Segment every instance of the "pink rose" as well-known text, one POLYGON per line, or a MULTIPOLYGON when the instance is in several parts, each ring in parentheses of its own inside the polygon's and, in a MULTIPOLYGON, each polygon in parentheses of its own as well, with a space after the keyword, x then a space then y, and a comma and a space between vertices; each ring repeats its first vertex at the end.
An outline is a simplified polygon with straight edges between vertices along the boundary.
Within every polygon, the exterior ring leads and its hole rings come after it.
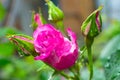
POLYGON ((35 30, 33 35, 34 39, 34 45, 36 52, 40 55, 35 57, 35 60, 41 60, 46 63, 53 67, 54 68, 58 70, 61 70, 66 69, 70 67, 74 64, 78 57, 78 47, 76 39, 76 36, 74 32, 73 32, 69 29, 67 29, 67 31, 71 40, 70 40, 62 35, 62 34, 59 30, 55 29, 52 25, 48 24, 42 24, 40 20, 40 18, 37 13, 35 16, 35 21, 37 22, 38 26, 39 27, 35 30))

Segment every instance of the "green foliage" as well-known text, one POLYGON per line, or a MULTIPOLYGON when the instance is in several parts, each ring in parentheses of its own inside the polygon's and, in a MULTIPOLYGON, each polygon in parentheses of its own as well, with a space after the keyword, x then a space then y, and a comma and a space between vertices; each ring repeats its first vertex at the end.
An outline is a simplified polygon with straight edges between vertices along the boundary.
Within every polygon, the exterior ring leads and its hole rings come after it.
MULTIPOLYGON (((96 67, 95 67, 94 68, 94 72, 93 79, 91 80, 107 80, 105 79, 104 70, 96 67)), ((85 67, 81 72, 81 80, 89 80, 89 73, 87 69, 85 67)))
MULTIPOLYGON (((26 57, 21 57, 16 56, 16 50, 15 46, 6 39, 6 35, 11 34, 11 35, 19 33, 21 33, 21 32, 13 28, 7 27, 3 27, 5 28, 0 28, 0 80, 48 80, 48 78, 50 74, 51 71, 52 73, 52 71, 48 66, 47 68, 46 66, 46 64, 44 68, 42 68, 41 69, 41 71, 37 71, 37 69, 38 69, 44 65, 44 63, 43 63, 40 61, 35 61, 33 57, 32 56, 26 57), (45 68, 46 67, 46 68, 45 70, 45 68)), ((18 56, 18 53, 17 54, 18 56)))
POLYGON ((8 59, 4 58, 0 58, 0 68, 5 66, 10 63, 12 62, 8 59))
POLYGON ((1 3, 0 1, 0 21, 3 20, 4 17, 6 13, 6 11, 2 4, 1 3))
POLYGON ((36 61, 32 59, 34 58, 30 56, 31 57, 26 57, 22 58, 12 55, 11 56, 11 57, 4 58, 0 58, 0 72, 1 70, 0 75, 1 73, 0 78, 0 80, 48 80, 48 78, 50 74, 51 70, 48 68, 41 71, 37 71, 38 68, 43 67, 41 66, 45 64, 40 61, 36 61))
POLYGON ((112 54, 109 58, 105 66, 105 68, 106 80, 120 80, 120 49, 118 50, 117 50, 114 52, 112 54))
POLYGON ((5 28, 0 28, 0 38, 3 37, 4 37, 9 34, 11 34, 22 33, 14 28, 8 27, 3 27, 5 28))
MULTIPOLYGON (((110 46, 106 46, 108 42, 109 42, 114 38, 116 37, 114 36, 120 35, 120 22, 119 21, 115 21, 112 23, 111 24, 108 28, 104 29, 103 30, 99 36, 95 38, 93 45, 93 52, 95 57, 101 56, 99 57, 102 58, 102 57, 107 58, 103 55, 110 54, 108 53, 103 53, 108 50, 106 49, 109 47, 113 48, 110 46)), ((117 40, 113 42, 118 43, 120 43, 118 41, 120 40, 115 39, 117 40)), ((116 44, 113 43, 114 47, 116 44)), ((112 49, 111 50, 112 52, 112 49)))
POLYGON ((0 57, 8 57, 12 56, 15 50, 15 49, 14 45, 9 42, 5 42, 7 43, 0 43, 0 57))
POLYGON ((113 39, 112 38, 109 42, 102 51, 101 54, 101 56, 100 57, 103 63, 107 61, 106 60, 112 53, 113 52, 119 49, 120 49, 120 35, 115 36, 113 39))
POLYGON ((113 22, 112 22, 110 26, 102 31, 100 35, 96 38, 96 42, 102 44, 100 43, 106 42, 110 40, 117 35, 120 34, 120 22, 119 21, 115 21, 113 22))
POLYGON ((112 23, 107 30, 108 31, 105 31, 103 32, 104 36, 105 39, 106 37, 106 40, 109 40, 115 36, 119 34, 120 34, 120 21, 113 21, 112 23))
POLYGON ((10 57, 11 57, 15 51, 15 49, 14 45, 7 41, 5 37, 6 37, 7 34, 14 34, 19 32, 15 29, 7 27, 4 28, 0 28, 0 57, 7 57, 5 58, 10 57))
POLYGON ((120 68, 119 65, 120 67, 120 32, 119 28, 120 26, 118 24, 117 22, 112 28, 109 28, 109 31, 107 31, 105 36, 108 35, 106 38, 103 38, 107 40, 110 39, 112 40, 109 40, 108 44, 105 46, 101 53, 100 59, 105 67, 105 72, 106 80, 119 80, 120 78, 120 70, 119 72, 120 68))
POLYGON ((12 56, 15 50, 15 49, 14 45, 7 41, 5 37, 6 37, 7 34, 11 34, 20 33, 15 29, 7 27, 3 28, 0 28, 0 56, 3 57, 8 57, 12 56))

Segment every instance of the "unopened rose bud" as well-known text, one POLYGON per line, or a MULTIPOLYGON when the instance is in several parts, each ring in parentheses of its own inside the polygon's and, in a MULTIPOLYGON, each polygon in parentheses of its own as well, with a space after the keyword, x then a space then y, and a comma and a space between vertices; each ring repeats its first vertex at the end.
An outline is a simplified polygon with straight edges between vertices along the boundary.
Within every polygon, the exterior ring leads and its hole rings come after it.
POLYGON ((63 11, 62 13, 62 9, 61 11, 55 4, 54 5, 52 1, 48 0, 46 0, 46 1, 48 5, 49 10, 48 11, 49 16, 48 19, 49 20, 53 22, 55 22, 63 20, 64 16, 63 11))
POLYGON ((32 15, 32 22, 31 26, 33 29, 34 31, 39 25, 44 24, 46 24, 46 21, 43 16, 41 10, 39 10, 39 13, 35 13, 33 10, 32 15))
POLYGON ((33 40, 33 38, 25 35, 20 34, 16 34, 14 35, 9 35, 8 37, 11 42, 12 40, 12 44, 13 42, 18 48, 22 56, 23 55, 27 56, 31 55, 36 56, 37 54, 34 49, 33 40))
POLYGON ((38 25, 34 20, 35 11, 32 11, 32 25, 31 23, 30 28, 31 26, 34 31, 38 26, 38 25))
POLYGON ((81 27, 81 30, 84 36, 90 37, 94 37, 93 38, 97 36, 101 31, 102 26, 102 22, 100 12, 102 10, 102 6, 101 6, 91 14, 88 16, 88 17, 83 23, 81 27))

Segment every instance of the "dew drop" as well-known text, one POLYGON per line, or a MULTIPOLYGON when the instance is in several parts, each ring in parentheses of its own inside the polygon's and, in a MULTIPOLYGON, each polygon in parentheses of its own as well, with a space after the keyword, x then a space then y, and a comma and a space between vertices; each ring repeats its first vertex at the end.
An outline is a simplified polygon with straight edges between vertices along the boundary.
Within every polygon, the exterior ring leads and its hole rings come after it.
POLYGON ((119 73, 118 71, 117 76, 120 76, 120 72, 119 73))
POLYGON ((105 68, 110 68, 110 64, 108 62, 105 66, 105 68))
POLYGON ((107 59, 109 62, 111 58, 111 57, 110 55, 107 59))

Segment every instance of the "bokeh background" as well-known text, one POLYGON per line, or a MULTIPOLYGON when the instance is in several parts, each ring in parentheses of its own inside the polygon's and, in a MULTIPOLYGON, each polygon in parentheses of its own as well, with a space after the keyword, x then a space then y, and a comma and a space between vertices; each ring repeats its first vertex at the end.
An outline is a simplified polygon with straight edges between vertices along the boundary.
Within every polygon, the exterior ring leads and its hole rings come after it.
MULTIPOLYGON (((38 12, 40 7, 46 20, 47 20, 48 15, 47 10, 48 10, 47 5, 46 5, 44 0, 0 0, 0 80, 47 80, 52 71, 53 70, 48 67, 44 67, 44 63, 40 61, 34 61, 34 58, 30 56, 28 57, 23 57, 18 54, 17 50, 14 45, 9 42, 6 37, 7 34, 11 34, 22 33, 32 36, 33 31, 31 27, 30 28, 32 11, 38 12)), ((93 45, 93 51, 95 70, 94 79, 92 80, 106 80, 105 77, 105 71, 104 67, 106 64, 107 57, 109 57, 115 50, 119 50, 120 48, 120 7, 119 9, 120 0, 52 0, 56 5, 62 9, 65 15, 64 22, 65 27, 71 27, 72 30, 77 33, 78 38, 78 42, 80 46, 84 46, 84 40, 82 35, 80 31, 80 27, 82 23, 87 17, 88 15, 101 5, 105 6, 104 7, 101 13, 103 21, 102 33, 96 38, 95 37, 95 41, 93 45), (101 75, 96 75, 99 74, 101 75)), ((82 76, 82 80, 88 80, 88 77, 86 77, 88 73, 85 68, 82 72, 81 74, 82 76)), ((61 77, 57 76, 59 77, 55 77, 55 80, 61 80, 61 77)))

